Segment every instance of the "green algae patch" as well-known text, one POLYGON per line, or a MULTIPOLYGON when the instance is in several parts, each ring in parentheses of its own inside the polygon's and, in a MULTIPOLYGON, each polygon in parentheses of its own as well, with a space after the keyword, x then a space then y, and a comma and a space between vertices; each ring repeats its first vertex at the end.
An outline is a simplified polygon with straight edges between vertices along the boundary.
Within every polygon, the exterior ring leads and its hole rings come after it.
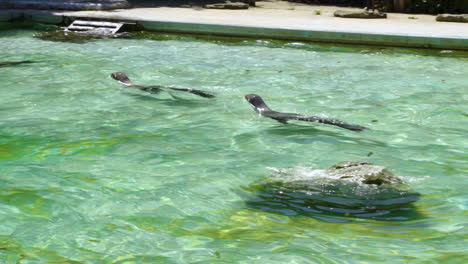
POLYGON ((4 135, 0 135, 0 160, 9 160, 19 158, 29 154, 35 147, 40 144, 41 140, 37 138, 25 137, 10 136, 4 135))
POLYGON ((51 155, 55 154, 64 155, 77 155, 75 154, 84 155, 94 155, 105 154, 112 147, 117 144, 123 142, 111 137, 110 139, 96 139, 84 140, 66 143, 58 143, 49 145, 45 147, 40 148, 37 150, 43 154, 39 155, 51 155))
POLYGON ((83 156, 102 155, 107 153, 115 146, 132 140, 159 136, 164 134, 158 132, 139 135, 123 135, 109 138, 87 139, 69 142, 63 141, 58 141, 57 139, 49 137, 36 137, 38 138, 28 137, 0 136, 3 142, 0 146, 0 160, 8 160, 20 158, 24 156, 31 156, 36 159, 43 159, 51 155, 79 155, 83 156))
POLYGON ((175 219, 168 223, 161 225, 161 223, 146 223, 145 229, 152 232, 159 230, 169 230, 176 237, 187 236, 205 237, 218 240, 227 241, 261 241, 265 242, 272 241, 288 241, 294 239, 309 239, 318 235, 323 236, 324 241, 333 237, 337 234, 341 234, 341 238, 346 240, 358 235, 369 237, 381 237, 397 239, 403 238, 413 240, 430 240, 436 238, 445 236, 444 232, 437 232, 433 230, 425 230, 424 232, 415 227, 422 226, 426 226, 427 220, 414 221, 406 223, 388 222, 375 221, 371 220, 344 221, 328 222, 305 216, 290 217, 262 211, 247 208, 230 212, 232 213, 216 223, 199 223, 197 228, 187 228, 183 226, 191 226, 190 219, 175 219), (343 230, 348 230, 348 234, 343 234, 343 230), (149 227, 154 224, 154 229, 149 227))
POLYGON ((41 152, 40 156, 45 155, 80 155, 85 156, 106 154, 111 148, 115 146, 129 141, 135 139, 158 136, 162 133, 156 132, 157 133, 152 133, 140 135, 123 135, 115 137, 110 138, 92 139, 86 139, 78 141, 68 142, 63 142, 50 144, 45 146, 38 149, 39 152, 41 152))
POLYGON ((13 146, 5 144, 0 144, 0 159, 10 159, 16 156, 16 150, 13 146))
POLYGON ((237 44, 246 42, 246 38, 232 37, 213 35, 186 34, 177 34, 157 32, 147 31, 137 31, 132 33, 128 35, 128 38, 133 39, 142 39, 160 41, 175 41, 173 40, 180 41, 200 41, 221 43, 228 44, 237 44))
POLYGON ((0 160, 13 160, 28 156, 34 159, 43 159, 49 156, 63 155, 67 156, 70 155, 89 156, 98 155, 103 155, 111 151, 114 146, 134 140, 153 137, 162 136, 165 134, 158 132, 139 135, 122 135, 108 138, 86 139, 68 142, 63 139, 59 140, 55 138, 51 137, 14 136, 10 136, 0 135, 0 160))
POLYGON ((48 199, 41 195, 41 191, 35 190, 28 188, 10 188, 6 189, 0 189, 0 203, 14 207, 18 209, 21 213, 37 219, 49 219, 50 215, 51 215, 50 211, 54 206, 58 202, 48 199))
POLYGON ((0 263, 50 263, 73 264, 83 264, 87 262, 81 261, 77 261, 63 256, 57 251, 44 248, 36 247, 23 247, 18 243, 12 240, 7 236, 0 236, 0 263))
POLYGON ((387 55, 391 56, 408 55, 430 56, 439 57, 447 57, 468 58, 468 51, 456 50, 425 49, 411 48, 393 47, 373 45, 340 44, 332 43, 323 43, 307 41, 294 41, 271 39, 247 38, 205 34, 180 34, 163 32, 145 31, 136 31, 124 36, 123 38, 134 39, 141 39, 159 41, 194 41, 215 43, 220 45, 251 46, 260 46, 272 48, 288 48, 306 50, 325 52, 362 53, 367 53, 373 55, 387 55))
POLYGON ((65 42, 70 43, 81 44, 94 40, 110 38, 114 38, 114 36, 99 36, 95 35, 70 32, 66 32, 62 30, 54 30, 52 31, 47 31, 35 34, 35 37, 45 41, 65 42))

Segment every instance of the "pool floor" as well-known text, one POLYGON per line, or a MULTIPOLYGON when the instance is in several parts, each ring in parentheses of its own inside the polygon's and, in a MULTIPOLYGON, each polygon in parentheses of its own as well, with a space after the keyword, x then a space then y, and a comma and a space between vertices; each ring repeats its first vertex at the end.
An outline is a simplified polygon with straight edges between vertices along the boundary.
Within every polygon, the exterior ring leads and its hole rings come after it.
POLYGON ((372 263, 464 263, 466 256, 468 189, 466 178, 467 163, 468 71, 466 53, 447 51, 424 52, 400 49, 322 45, 310 43, 251 40, 231 42, 167 36, 159 39, 103 39, 79 44, 45 41, 33 36, 40 31, 31 29, 0 30, 0 61, 34 60, 38 63, 1 67, 0 136, 0 263, 372 263), (253 195, 248 187, 271 177, 270 168, 310 167, 322 169, 346 160, 366 160, 385 167, 401 177, 422 198, 414 204, 418 217, 386 221, 370 218, 339 217, 331 219, 319 214, 304 215, 249 207, 245 201, 253 195), (286 125, 258 116, 242 97, 251 93, 260 94, 272 109, 327 117, 369 127, 367 131, 357 132, 320 124, 296 122, 286 125), (216 98, 208 99, 185 93, 167 92, 151 95, 117 83, 108 74, 118 71, 125 72, 136 84, 186 87, 214 93, 216 98))

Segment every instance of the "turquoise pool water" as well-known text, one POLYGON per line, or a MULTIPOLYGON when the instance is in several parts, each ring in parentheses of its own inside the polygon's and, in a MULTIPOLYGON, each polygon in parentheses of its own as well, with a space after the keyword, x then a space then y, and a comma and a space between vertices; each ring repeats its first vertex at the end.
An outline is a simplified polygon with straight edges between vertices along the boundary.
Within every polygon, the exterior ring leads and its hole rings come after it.
POLYGON ((408 50, 331 46, 289 42, 249 41, 225 42, 200 40, 181 37, 165 37, 163 41, 126 39, 99 40, 80 44, 44 41, 33 37, 37 30, 0 30, 0 55, 2 61, 36 60, 41 62, 0 68, 0 263, 292 263, 464 263, 466 259, 468 188, 467 180, 468 58, 466 53, 442 51, 426 52, 408 50), (270 168, 306 167, 325 168, 344 160, 366 160, 386 167, 403 178, 422 197, 413 204, 418 215, 398 222, 344 216, 337 221, 315 215, 277 213, 248 206, 249 186, 271 176, 270 168), (360 133, 324 125, 300 122, 284 125, 273 120, 257 116, 242 97, 249 93, 260 94, 273 110, 319 115, 367 126, 371 129, 360 133), (207 99, 181 93, 150 95, 120 85, 108 75, 117 71, 125 71, 135 83, 189 87, 215 93, 216 99, 207 99))

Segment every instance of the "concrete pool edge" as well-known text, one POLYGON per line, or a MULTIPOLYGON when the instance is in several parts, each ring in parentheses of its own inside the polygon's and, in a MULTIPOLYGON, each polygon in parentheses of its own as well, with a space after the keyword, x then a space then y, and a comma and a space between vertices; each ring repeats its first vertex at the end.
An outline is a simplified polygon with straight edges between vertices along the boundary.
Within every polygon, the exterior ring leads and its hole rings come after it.
POLYGON ((306 41, 328 43, 334 43, 364 45, 389 46, 396 47, 442 49, 468 50, 468 38, 458 37, 436 37, 429 35, 389 34, 364 33, 360 32, 347 32, 323 30, 316 30, 294 29, 261 27, 243 26, 220 24, 196 23, 164 21, 127 19, 118 19, 114 17, 108 18, 104 16, 95 16, 89 15, 83 16, 55 13, 33 10, 0 10, 0 22, 6 22, 23 21, 47 24, 62 25, 68 24, 75 19, 93 19, 100 20, 130 22, 138 24, 144 30, 161 32, 227 36, 237 37, 262 38, 285 40, 306 41))

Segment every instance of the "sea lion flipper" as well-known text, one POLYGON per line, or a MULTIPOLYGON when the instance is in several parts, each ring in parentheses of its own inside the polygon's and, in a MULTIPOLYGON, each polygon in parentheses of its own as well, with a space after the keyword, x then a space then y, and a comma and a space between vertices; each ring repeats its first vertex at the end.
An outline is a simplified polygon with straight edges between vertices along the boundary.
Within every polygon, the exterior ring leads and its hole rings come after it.
POLYGON ((200 90, 196 90, 192 89, 190 92, 190 93, 195 94, 202 97, 208 98, 212 98, 216 97, 214 95, 200 90))
POLYGON ((317 122, 332 125, 336 126, 350 130, 357 131, 361 131, 367 129, 366 127, 355 125, 348 124, 338 120, 322 118, 314 116, 308 116, 306 117, 297 119, 302 121, 317 122))
POLYGON ((209 98, 214 98, 215 96, 211 94, 200 90, 185 88, 167 87, 167 88, 178 91, 182 91, 191 93, 202 97, 209 98))

